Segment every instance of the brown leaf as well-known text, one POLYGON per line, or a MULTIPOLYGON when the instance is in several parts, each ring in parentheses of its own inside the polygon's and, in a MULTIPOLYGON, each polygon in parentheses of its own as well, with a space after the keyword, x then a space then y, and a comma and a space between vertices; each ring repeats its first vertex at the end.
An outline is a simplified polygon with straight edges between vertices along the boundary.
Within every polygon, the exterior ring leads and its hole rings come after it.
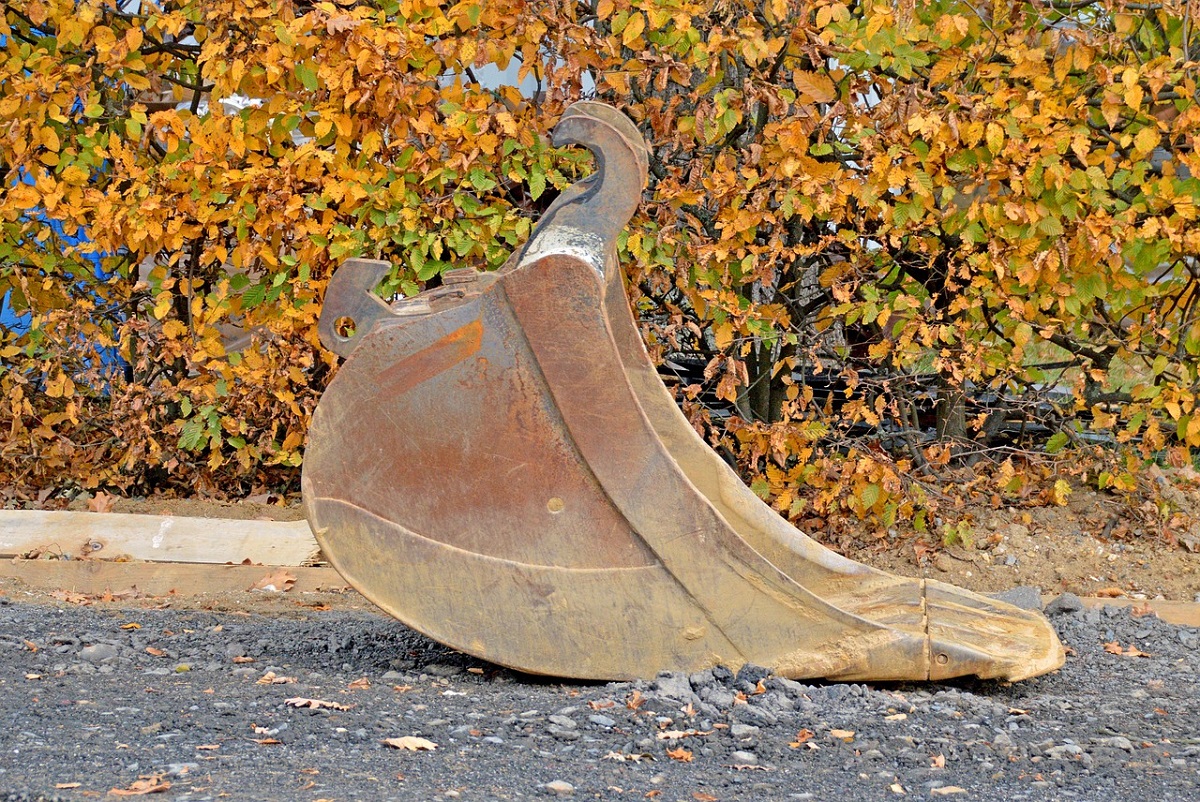
POLYGON ((610 699, 605 699, 601 700, 588 701, 588 707, 593 710, 599 710, 608 709, 614 707, 616 703, 610 699))
POLYGON ((693 753, 690 751, 681 747, 677 747, 679 748, 666 750, 667 756, 673 760, 688 763, 693 762, 693 753))
POLYGON ((1103 644, 1105 651, 1112 654, 1130 657, 1150 657, 1151 654, 1142 651, 1132 644, 1123 650, 1118 641, 1114 641, 1103 644))
POLYGON ((1100 589, 1094 592, 1093 596, 1100 598, 1117 598, 1126 596, 1126 592, 1121 589, 1116 587, 1109 587, 1100 589))
POLYGON ((349 690, 356 690, 365 689, 370 687, 370 683, 367 677, 364 676, 347 684, 349 690))
POLYGON ((854 740, 855 732, 853 731, 841 729, 831 729, 830 734, 832 737, 843 741, 849 743, 854 740))
POLYGON ((258 590, 270 592, 286 592, 292 589, 296 581, 296 577, 285 569, 281 568, 257 581, 250 589, 252 591, 258 590))
POLYGON ((627 698, 625 704, 628 709, 632 710, 636 710, 644 704, 645 700, 640 691, 634 690, 627 698))
POLYGON ((943 796, 967 793, 966 790, 960 787, 951 785, 953 786, 946 786, 930 789, 930 794, 933 796, 943 796))
POLYGON ((718 797, 712 795, 705 792, 693 792, 691 797, 699 802, 717 802, 718 797))
POLYGON ((167 791, 171 788, 171 783, 162 779, 162 775, 142 776, 125 789, 111 789, 107 794, 111 796, 129 796, 142 795, 167 791))
POLYGON ((339 703, 301 697, 293 697, 285 700, 285 705, 296 708, 327 709, 338 710, 342 711, 349 710, 350 706, 344 705, 339 703))
POLYGON ((246 656, 237 656, 232 658, 232 662, 236 664, 244 664, 251 663, 255 662, 255 658, 250 657, 246 656))
POLYGON ((166 654, 165 651, 157 648, 149 646, 145 648, 145 652, 153 656, 160 657, 164 656, 166 654))
POLYGON ((714 730, 700 731, 694 729, 690 729, 685 731, 675 730, 671 730, 659 732, 656 736, 658 740, 677 740, 689 737, 701 737, 711 735, 714 730))
POLYGON ((88 502, 87 506, 89 511, 97 513, 107 513, 112 511, 114 505, 115 497, 102 491, 97 491, 93 497, 88 502))
POLYGON ((792 748, 797 748, 809 741, 814 737, 814 732, 806 728, 804 728, 797 733, 795 741, 788 744, 792 748))
POLYGON ((252 741, 261 745, 277 745, 283 743, 279 740, 271 737, 266 737, 268 738, 251 739, 252 741))
POLYGON ((1156 616, 1156 613, 1153 608, 1149 605, 1148 601, 1143 601, 1141 604, 1133 606, 1129 612, 1135 617, 1143 617, 1148 615, 1152 616, 1156 616))
POLYGON ((261 678, 256 681, 256 684, 268 685, 283 684, 292 684, 297 681, 295 677, 282 676, 278 676, 272 671, 267 671, 261 678))
POLYGON ((31 641, 27 640, 23 640, 23 643, 27 650, 28 650, 35 654, 39 651, 39 647, 31 641))
POLYGON ((393 748, 410 751, 432 751, 437 748, 437 744, 424 738, 413 736, 403 736, 384 739, 380 742, 393 748))
POLYGON ((944 754, 939 754, 930 758, 930 762, 931 768, 940 769, 946 768, 945 767, 946 762, 944 754))
POLYGON ((141 625, 133 622, 128 623, 124 624, 119 627, 123 630, 136 630, 141 629, 141 625))
POLYGON ((56 783, 54 787, 57 789, 71 789, 80 787, 82 783, 76 782, 67 782, 63 783, 56 783))

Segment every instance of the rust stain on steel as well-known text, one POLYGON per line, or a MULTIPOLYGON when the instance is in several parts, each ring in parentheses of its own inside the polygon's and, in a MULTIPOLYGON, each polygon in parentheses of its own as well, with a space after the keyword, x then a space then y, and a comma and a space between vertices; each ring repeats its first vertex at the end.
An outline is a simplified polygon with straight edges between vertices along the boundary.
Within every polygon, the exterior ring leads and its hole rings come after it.
POLYGON ((380 391, 390 393, 402 393, 446 371, 477 353, 481 345, 483 333, 482 321, 475 319, 441 337, 432 344, 394 364, 379 374, 378 383, 380 391))
POLYGON ((494 274, 461 268, 443 274, 443 286, 388 306, 371 292, 389 268, 386 263, 351 259, 330 280, 319 328, 325 346, 347 359, 314 412, 302 479, 307 517, 327 557, 351 584, 397 619, 452 647, 525 671, 578 678, 625 679, 749 662, 771 667, 781 676, 851 680, 924 680, 969 675, 1017 680, 1056 669, 1065 655, 1044 617, 938 582, 893 576, 850 561, 810 540, 759 500, 693 430, 655 373, 629 310, 616 257, 616 239, 636 209, 646 178, 649 153, 634 123, 611 107, 584 101, 569 107, 554 130, 554 145, 583 144, 595 154, 598 170, 559 195, 522 249, 494 274))

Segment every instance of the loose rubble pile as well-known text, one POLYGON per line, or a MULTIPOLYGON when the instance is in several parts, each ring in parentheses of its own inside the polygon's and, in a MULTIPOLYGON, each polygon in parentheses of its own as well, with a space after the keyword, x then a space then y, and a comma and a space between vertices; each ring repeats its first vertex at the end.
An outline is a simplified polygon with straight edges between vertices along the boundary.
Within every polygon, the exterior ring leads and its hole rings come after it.
MULTIPOLYGON (((1200 795, 1200 705, 1196 693, 1200 633, 1116 609, 1088 610, 1066 595, 1046 608, 1070 653, 1062 672, 1014 685, 979 682, 882 686, 796 683, 750 665, 735 674, 721 668, 633 683, 571 684, 513 673, 446 650, 380 615, 340 610, 309 610, 294 618, 180 610, 119 610, 0 601, 0 792, 0 800, 79 799, 82 792, 169 790, 172 798, 407 799, 514 799, 559 797, 680 800, 948 797, 1010 800, 1196 798, 1200 795)), ((1016 592, 1010 600, 1037 605, 1036 594, 1016 592)))

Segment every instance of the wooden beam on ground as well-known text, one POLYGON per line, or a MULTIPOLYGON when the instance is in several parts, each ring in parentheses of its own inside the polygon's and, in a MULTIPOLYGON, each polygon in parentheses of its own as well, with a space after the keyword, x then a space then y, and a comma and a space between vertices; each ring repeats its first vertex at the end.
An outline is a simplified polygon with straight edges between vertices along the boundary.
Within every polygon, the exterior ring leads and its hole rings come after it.
POLYGON ((0 510, 0 557, 17 557, 33 553, 114 559, 120 557, 144 561, 194 563, 239 563, 246 560, 256 564, 293 566, 310 565, 317 560, 319 549, 306 521, 291 522, 62 511, 0 510))
POLYGON ((250 590, 262 580, 284 573, 295 580, 290 592, 346 589, 348 585, 333 567, 292 567, 174 563, 108 562, 97 560, 0 560, 0 577, 17 579, 31 588, 42 590, 59 590, 97 596, 106 592, 120 593, 133 589, 146 596, 219 594, 250 590))
POLYGON ((1200 628, 1200 604, 1190 602, 1163 600, 1144 600, 1128 598, 1104 598, 1087 597, 1080 599, 1087 608, 1101 608, 1107 606, 1149 608, 1160 620, 1179 626, 1200 628))

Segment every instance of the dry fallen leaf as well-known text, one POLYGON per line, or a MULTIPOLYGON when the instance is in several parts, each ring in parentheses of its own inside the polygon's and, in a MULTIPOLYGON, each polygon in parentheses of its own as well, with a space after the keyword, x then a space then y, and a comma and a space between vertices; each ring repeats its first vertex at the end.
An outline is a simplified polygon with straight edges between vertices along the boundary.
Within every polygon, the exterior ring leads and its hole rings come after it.
POLYGON ((171 787, 171 783, 162 779, 162 775, 151 775, 140 778, 125 789, 111 789, 107 794, 111 796, 129 796, 142 795, 168 791, 171 787))
POLYGON ((691 797, 699 802, 717 802, 718 798, 705 792, 693 792, 691 797))
POLYGON ((636 710, 644 704, 645 700, 640 691, 634 690, 627 698, 625 704, 628 709, 632 710, 636 710))
POLYGON ((944 787, 932 788, 929 793, 934 796, 945 796, 955 794, 961 794, 966 793, 966 790, 957 786, 942 786, 944 787))
POLYGON ((232 662, 236 664, 246 664, 255 662, 255 658, 250 657, 246 656, 237 656, 232 658, 232 662))
POLYGON ((894 794, 901 795, 905 795, 906 792, 902 785, 898 783, 892 783, 889 788, 894 794))
POLYGON ((711 735, 714 730, 700 731, 694 729, 690 729, 685 731, 675 730, 671 730, 659 732, 656 736, 658 740, 677 740, 689 737, 699 737, 711 735))
POLYGON ((160 657, 164 656, 166 653, 162 650, 155 647, 146 647, 145 652, 153 656, 160 657))
POLYGON ((673 760, 681 762, 689 763, 693 761, 693 753, 690 751, 681 747, 677 747, 679 748, 666 750, 667 756, 673 760))
POLYGON ((203 751, 207 751, 216 750, 220 748, 220 744, 202 744, 195 747, 198 750, 203 751))
POLYGON ((115 497, 102 491, 97 491, 93 497, 88 502, 87 506, 89 511, 100 513, 107 513, 112 511, 114 505, 115 497))
POLYGON ((286 592, 292 589, 296 581, 296 577, 285 569, 280 569, 273 573, 269 574, 256 582, 250 589, 251 591, 258 590, 270 592, 286 592))
POLYGON ((605 699, 601 700, 588 701, 588 707, 593 710, 602 710, 611 708, 615 706, 615 702, 610 699, 605 699))
POLYGON ((270 685, 275 684, 292 684, 297 681, 295 677, 282 676, 278 676, 272 671, 267 671, 261 678, 256 681, 256 684, 270 685))
POLYGON ((1140 650, 1135 645, 1131 644, 1123 650, 1118 641, 1104 643, 1104 647, 1105 651, 1112 654, 1130 657, 1150 657, 1151 654, 1140 650))
POLYGON ((63 783, 56 783, 54 787, 57 789, 71 789, 80 787, 82 783, 76 782, 67 782, 63 783))
POLYGON ((365 689, 370 687, 370 683, 368 678, 365 676, 353 681, 348 684, 348 689, 355 690, 365 689))
POLYGON ((654 760, 653 755, 646 753, 633 753, 627 754, 611 751, 602 757, 603 759, 612 760, 619 762, 624 762, 628 761, 638 763, 643 759, 654 760))
POLYGON ((344 711, 349 710, 350 706, 344 705, 339 703, 301 697, 293 697, 285 700, 285 705, 296 708, 328 709, 344 711))
POLYGON ((939 754, 930 758, 930 762, 931 768, 940 769, 946 768, 944 767, 946 762, 944 754, 939 754))
POLYGON ((1097 589, 1092 595, 1099 598, 1117 598, 1126 596, 1126 593, 1122 589, 1114 587, 1097 589))
POLYGON ((1149 604, 1147 600, 1138 605, 1133 606, 1130 610, 1131 615, 1135 617, 1143 617, 1148 615, 1153 616, 1157 616, 1157 614, 1149 604))
POLYGON ((853 742, 855 732, 853 731, 841 729, 830 729, 830 735, 834 738, 839 739, 847 743, 853 742))
POLYGON ((898 713, 894 714, 885 716, 885 720, 890 721, 903 721, 907 719, 907 714, 903 713, 898 713))
POLYGON ((415 736, 402 736, 399 737, 383 739, 382 743, 393 748, 410 751, 432 751, 436 749, 438 745, 433 742, 423 738, 415 736))
POLYGON ((798 731, 795 741, 788 744, 792 748, 797 748, 810 740, 814 737, 814 733, 806 728, 798 731))
POLYGON ((267 737, 269 738, 251 739, 252 741, 261 745, 277 745, 283 743, 279 740, 274 738, 267 737))

